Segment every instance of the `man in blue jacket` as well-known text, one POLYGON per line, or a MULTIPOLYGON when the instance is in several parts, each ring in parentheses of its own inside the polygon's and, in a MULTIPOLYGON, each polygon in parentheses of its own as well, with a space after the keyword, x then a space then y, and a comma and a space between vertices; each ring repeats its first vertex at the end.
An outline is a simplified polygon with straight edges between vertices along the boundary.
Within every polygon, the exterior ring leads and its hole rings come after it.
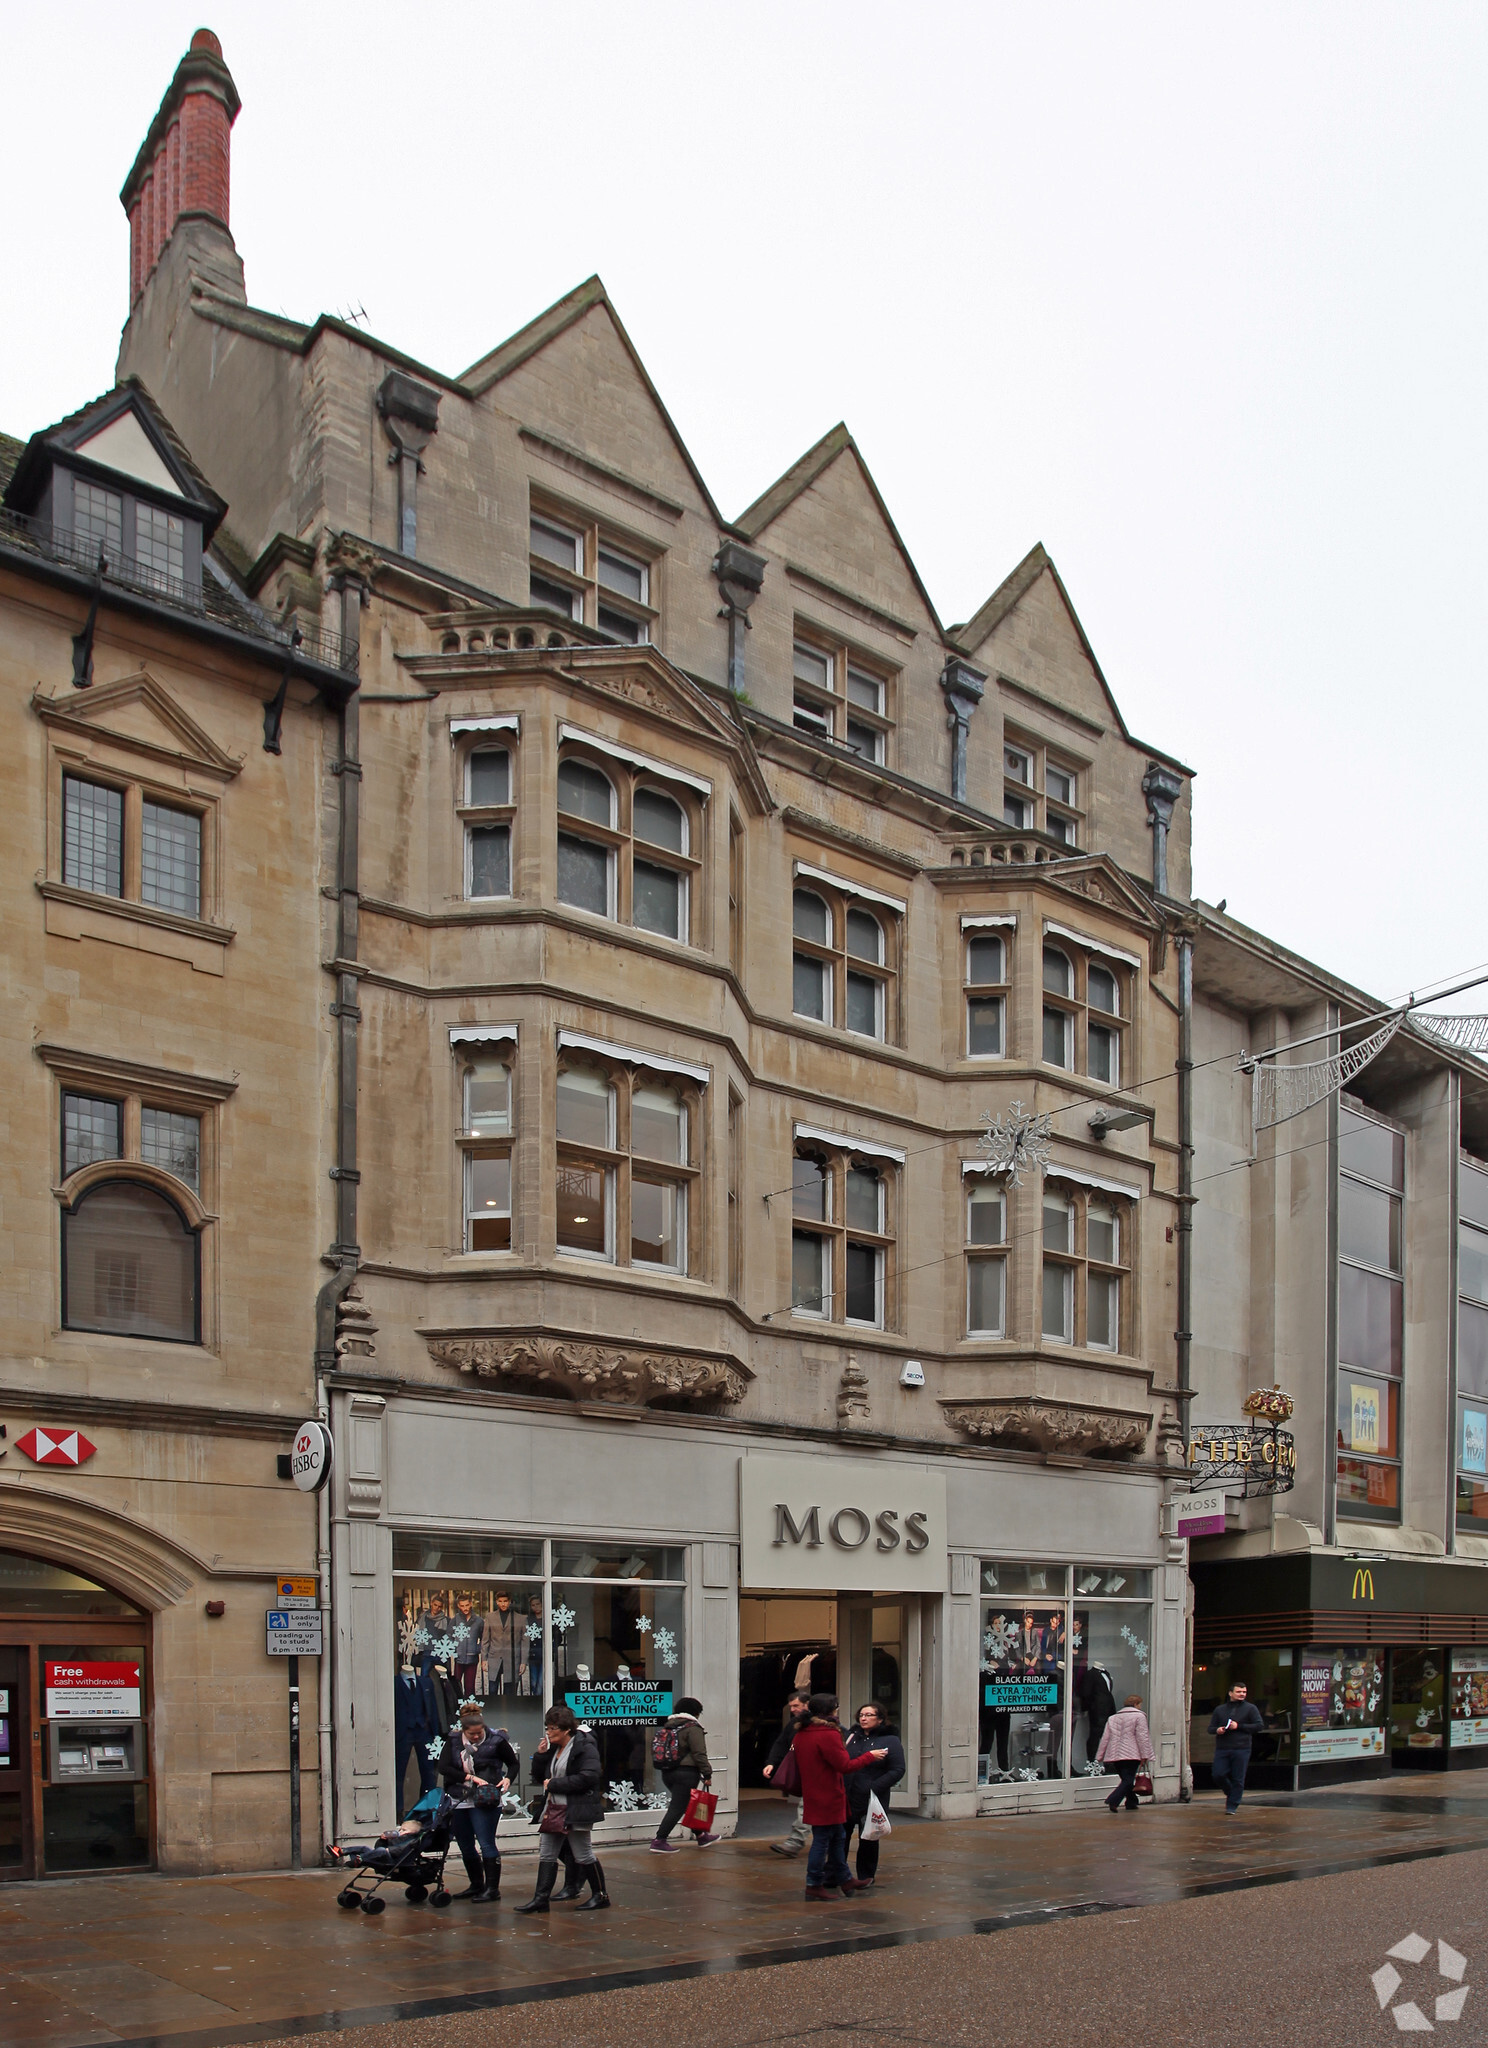
POLYGON ((1246 1684, 1237 1682, 1230 1687, 1228 1699, 1213 1710, 1208 1726, 1215 1739, 1212 1779, 1215 1787, 1226 1792, 1226 1813, 1232 1817, 1238 1810, 1242 1799, 1253 1736, 1264 1729, 1263 1718, 1254 1704, 1248 1701, 1246 1684))

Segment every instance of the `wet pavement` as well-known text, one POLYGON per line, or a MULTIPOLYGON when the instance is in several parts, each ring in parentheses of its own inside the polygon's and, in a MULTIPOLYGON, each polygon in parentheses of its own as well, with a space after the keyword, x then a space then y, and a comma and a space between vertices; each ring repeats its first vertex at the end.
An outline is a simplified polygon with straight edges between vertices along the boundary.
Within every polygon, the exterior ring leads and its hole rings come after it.
MULTIPOLYGON (((880 1886, 872 1893, 819 1905, 804 1901, 804 1859, 785 1863, 758 1837, 664 1858, 630 1848, 605 1858, 614 1911, 519 1917, 510 1908, 530 1890, 532 1862, 512 1864, 499 1906, 409 1904, 395 1885, 380 1916, 339 1909, 335 1872, 182 1880, 159 1875, 91 1878, 0 1888, 0 2048, 127 2042, 256 2041, 343 2028, 386 2030, 407 2019, 453 2040, 479 2015, 481 2041, 537 2039, 534 2033, 494 2031, 500 2007, 559 2000, 550 2021, 599 2041, 621 2040, 619 2000, 647 1996, 732 1973, 742 2010, 760 2001, 779 1966, 846 1956, 854 1985, 877 1950, 898 1951, 891 1982, 905 1984, 950 1965, 968 1937, 1011 1931, 1072 1940, 1091 1959, 1122 1928, 1114 1969, 1140 1926, 1149 1945, 1162 1907, 1236 1915, 1238 1894, 1263 1887, 1270 1900, 1246 1903, 1284 1941, 1312 1909, 1303 1902, 1342 1884, 1353 1898, 1380 1901, 1396 1879, 1437 1896, 1471 1871, 1473 1896, 1488 1896, 1487 1797, 1463 1774, 1422 1776, 1313 1795, 1254 1795, 1234 1820, 1211 1795, 1184 1806, 902 1825, 884 1846, 880 1886), (614 2016, 596 2034, 571 2000, 614 2016), (1418 1867, 1463 1857, 1451 1870, 1418 1867)), ((1031 1992, 1023 2025, 1068 2033, 1070 1985, 1031 1992)), ((1259 1984, 1266 1958, 1249 1957, 1241 1974, 1259 1984)), ((1012 1949, 982 1942, 973 1953, 1007 1958, 1012 1949)), ((794 2040, 780 2031, 727 2038, 794 2040)), ((1204 1979, 1214 1979, 1214 1955, 1199 1958, 1204 1979)))

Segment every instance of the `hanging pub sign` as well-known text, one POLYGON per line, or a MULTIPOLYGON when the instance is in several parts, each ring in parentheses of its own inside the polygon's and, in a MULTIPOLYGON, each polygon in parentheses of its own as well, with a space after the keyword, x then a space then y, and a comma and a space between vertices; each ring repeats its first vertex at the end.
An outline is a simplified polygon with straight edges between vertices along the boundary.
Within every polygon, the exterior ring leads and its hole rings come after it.
POLYGON ((1271 1495, 1291 1490, 1295 1484, 1296 1464, 1295 1439, 1290 1432, 1248 1418, 1242 1422, 1195 1423, 1184 1457, 1190 1482, 1197 1487, 1221 1480, 1241 1480, 1243 1496, 1271 1495))

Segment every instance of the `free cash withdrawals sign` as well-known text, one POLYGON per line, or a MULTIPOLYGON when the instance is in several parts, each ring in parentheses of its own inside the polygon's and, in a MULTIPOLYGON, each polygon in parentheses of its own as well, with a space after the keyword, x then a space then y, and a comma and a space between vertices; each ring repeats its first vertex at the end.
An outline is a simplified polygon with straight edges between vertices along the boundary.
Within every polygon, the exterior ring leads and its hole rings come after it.
POLYGON ((565 1689, 564 1701, 580 1720, 592 1723, 633 1726, 650 1725, 668 1718, 673 1712, 673 1688, 636 1680, 594 1681, 582 1688, 565 1689))
POLYGON ((80 1662, 46 1661, 43 1667, 48 1719, 140 1719, 141 1666, 134 1660, 80 1662))

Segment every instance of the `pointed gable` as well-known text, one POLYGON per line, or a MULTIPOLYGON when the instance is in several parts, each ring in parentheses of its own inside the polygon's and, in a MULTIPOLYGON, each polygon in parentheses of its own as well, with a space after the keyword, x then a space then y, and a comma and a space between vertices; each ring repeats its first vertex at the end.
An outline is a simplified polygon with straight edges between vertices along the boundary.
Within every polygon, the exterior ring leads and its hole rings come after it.
POLYGON ((225 782, 234 778, 244 764, 225 750, 145 668, 82 693, 55 696, 36 691, 31 702, 35 713, 48 725, 113 743, 127 752, 177 766, 225 782))
POLYGON ((30 438, 4 492, 5 507, 22 512, 33 510, 57 461, 121 479, 152 494, 182 500, 201 523, 203 543, 210 538, 226 511, 225 501, 215 492, 148 391, 132 377, 88 405, 30 438))
POLYGON ((927 626, 938 636, 942 631, 935 608, 858 447, 845 424, 840 423, 811 448, 742 514, 734 526, 752 543, 768 535, 768 545, 792 567, 843 590, 918 631, 927 626))
POLYGON ((592 277, 467 370, 458 382, 474 399, 497 389, 501 405, 524 425, 545 430, 600 465, 613 464, 664 499, 670 494, 695 503, 719 526, 725 522, 613 306, 599 277, 592 277), (602 423, 603 440, 596 436, 596 423, 602 423))
POLYGON ((950 638, 974 660, 1088 721, 1113 726, 1126 739, 1131 735, 1052 559, 1040 542, 1029 553, 966 624, 953 629, 950 638))

